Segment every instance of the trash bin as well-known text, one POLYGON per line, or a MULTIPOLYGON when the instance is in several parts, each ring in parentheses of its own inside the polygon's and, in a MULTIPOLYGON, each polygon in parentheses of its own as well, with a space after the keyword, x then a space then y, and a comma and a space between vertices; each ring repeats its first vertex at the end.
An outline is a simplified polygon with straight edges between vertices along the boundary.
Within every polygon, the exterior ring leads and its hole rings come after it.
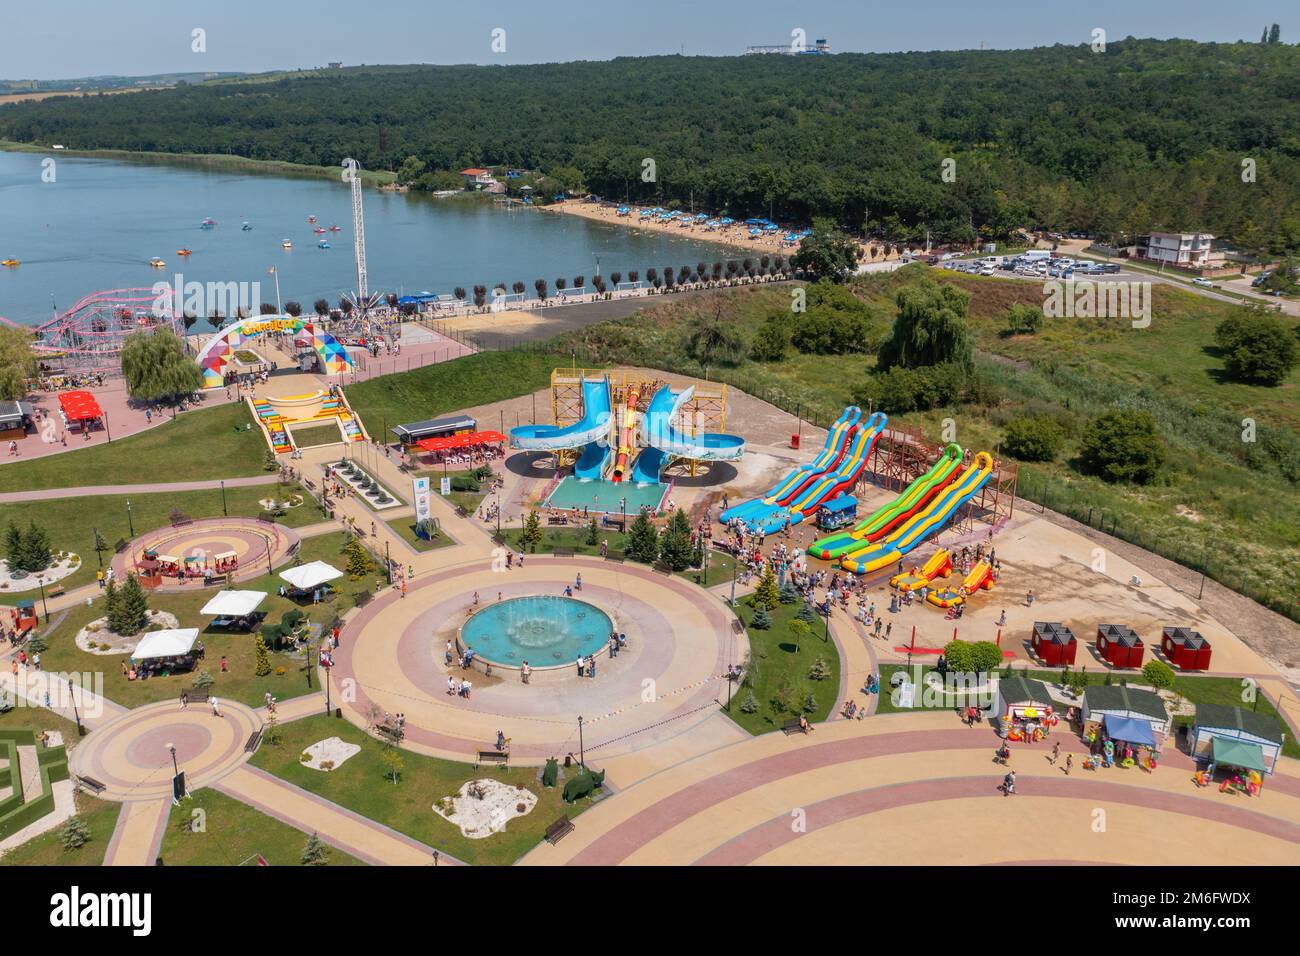
POLYGON ((800 449, 800 434, 792 434, 790 441, 790 447, 793 449, 800 449))

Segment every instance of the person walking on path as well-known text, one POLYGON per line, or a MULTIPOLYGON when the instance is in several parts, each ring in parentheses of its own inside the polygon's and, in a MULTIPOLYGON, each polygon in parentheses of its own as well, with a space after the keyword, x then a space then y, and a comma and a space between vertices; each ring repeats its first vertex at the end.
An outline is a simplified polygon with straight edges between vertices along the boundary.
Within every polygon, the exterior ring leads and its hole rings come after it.
POLYGON ((1016 775, 1014 769, 1005 775, 1002 787, 1004 796, 1008 796, 1015 793, 1016 775))
POLYGON ((1072 754, 1067 754, 1067 757, 1063 769, 1064 774, 1068 776, 1070 774, 1072 767, 1072 754))
POLYGON ((219 699, 215 696, 209 698, 213 716, 220 718, 221 716, 219 709, 219 699))
POLYGON ((185 711, 188 707, 189 699, 187 690, 182 690, 180 697, 180 709, 185 711))
POLYGON ((1054 745, 1049 760, 1049 765, 1054 765, 1059 757, 1061 743, 1058 740, 1054 745))

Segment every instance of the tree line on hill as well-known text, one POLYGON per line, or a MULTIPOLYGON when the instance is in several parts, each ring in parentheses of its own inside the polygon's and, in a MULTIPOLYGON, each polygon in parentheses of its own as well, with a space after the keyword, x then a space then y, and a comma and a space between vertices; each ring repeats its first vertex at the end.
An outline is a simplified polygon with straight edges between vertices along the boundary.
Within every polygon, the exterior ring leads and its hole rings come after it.
POLYGON ((122 96, 65 97, 0 106, 0 136, 21 142, 182 153, 211 153, 330 166, 355 156, 365 168, 398 170, 445 187, 463 166, 501 165, 544 172, 554 180, 613 198, 802 223, 827 215, 850 231, 892 239, 958 242, 1006 236, 1027 225, 1113 235, 1205 228, 1247 249, 1274 255, 1300 248, 1300 50, 1269 30, 1262 43, 1213 44, 1125 39, 1094 53, 1088 46, 818 57, 659 57, 503 67, 403 67, 267 80, 256 85, 216 82, 122 96))

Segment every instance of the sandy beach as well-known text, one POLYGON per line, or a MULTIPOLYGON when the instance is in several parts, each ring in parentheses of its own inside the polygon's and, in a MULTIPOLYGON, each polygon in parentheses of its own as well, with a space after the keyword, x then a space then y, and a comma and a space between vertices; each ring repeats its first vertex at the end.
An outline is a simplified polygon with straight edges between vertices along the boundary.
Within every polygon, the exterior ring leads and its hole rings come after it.
MULTIPOLYGON (((540 210, 574 215, 626 228, 690 236, 695 239, 773 255, 794 256, 800 244, 784 244, 781 239, 787 232, 783 230, 774 235, 753 237, 749 235, 749 227, 742 222, 709 230, 702 224, 689 223, 685 225, 676 220, 640 219, 636 213, 638 207, 632 205, 632 215, 617 216, 617 207, 582 199, 535 207, 540 210)), ((901 258, 902 252, 884 256, 885 245, 882 241, 859 242, 863 262, 883 262, 901 258), (869 253, 872 246, 876 246, 877 254, 874 258, 869 253)))

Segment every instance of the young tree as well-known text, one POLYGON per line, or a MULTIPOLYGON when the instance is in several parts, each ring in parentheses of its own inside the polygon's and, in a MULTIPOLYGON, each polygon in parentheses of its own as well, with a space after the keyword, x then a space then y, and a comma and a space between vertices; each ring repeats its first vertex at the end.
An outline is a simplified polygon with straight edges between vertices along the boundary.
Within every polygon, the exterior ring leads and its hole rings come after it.
POLYGON ((752 617, 749 625, 751 629, 762 630, 771 629, 773 622, 772 617, 766 608, 760 605, 756 609, 752 617))
POLYGON ((657 560, 659 552, 659 538, 655 527, 645 511, 641 511, 634 520, 628 530, 627 541, 627 554, 633 559, 646 564, 652 564, 657 560))
POLYGON ((271 673, 272 667, 269 651, 267 644, 260 632, 255 639, 255 664, 254 671, 256 676, 265 676, 271 673))
POLYGON ((306 842, 302 851, 300 862, 305 866, 322 866, 328 864, 329 848, 318 837, 314 830, 306 842))
POLYGON ((789 627, 790 633, 795 637, 795 653, 798 654, 802 643, 810 637, 812 632, 812 625, 810 621, 798 617, 789 623, 789 627))
POLYGON ((1254 309, 1242 314, 1234 314, 1219 324, 1215 330, 1215 343, 1223 353, 1226 372, 1235 380, 1251 384, 1277 386, 1282 384, 1300 359, 1300 345, 1290 327, 1259 309, 1254 309))
POLYGON ((692 557, 691 534, 690 521, 679 507, 670 518, 660 545, 660 558, 674 571, 681 571, 690 566, 692 557))
POLYGON ((753 595, 752 604, 756 607, 762 607, 769 610, 776 608, 780 603, 780 595, 774 571, 769 562, 765 566, 758 584, 753 595))
POLYGON ((344 546, 343 551, 346 560, 345 571, 354 582, 367 575, 373 570, 374 566, 369 553, 356 537, 350 536, 344 546))
POLYGON ((385 775, 391 778, 395 786, 404 768, 404 760, 400 751, 391 745, 385 747, 381 753, 381 758, 386 770, 385 775))
POLYGON ((136 575, 128 573, 110 606, 108 623, 110 630, 119 635, 132 635, 140 632, 146 625, 148 608, 146 596, 136 575))
POLYGON ((1175 679, 1175 673, 1171 667, 1160 660, 1152 659, 1142 666, 1142 674, 1145 680, 1152 686, 1158 689, 1166 689, 1173 686, 1175 679))
POLYGON ((1055 420, 1047 416, 1026 416, 1011 420, 1001 447, 1008 454, 1023 461, 1041 462, 1054 460, 1060 451, 1065 439, 1065 432, 1055 420))
POLYGON ((521 533, 521 549, 534 554, 538 546, 543 540, 543 531, 538 513, 535 509, 530 511, 524 523, 521 533))
POLYGON ((0 400, 17 401, 26 398, 28 380, 36 378, 38 371, 37 362, 32 347, 33 337, 30 330, 0 324, 0 400))

